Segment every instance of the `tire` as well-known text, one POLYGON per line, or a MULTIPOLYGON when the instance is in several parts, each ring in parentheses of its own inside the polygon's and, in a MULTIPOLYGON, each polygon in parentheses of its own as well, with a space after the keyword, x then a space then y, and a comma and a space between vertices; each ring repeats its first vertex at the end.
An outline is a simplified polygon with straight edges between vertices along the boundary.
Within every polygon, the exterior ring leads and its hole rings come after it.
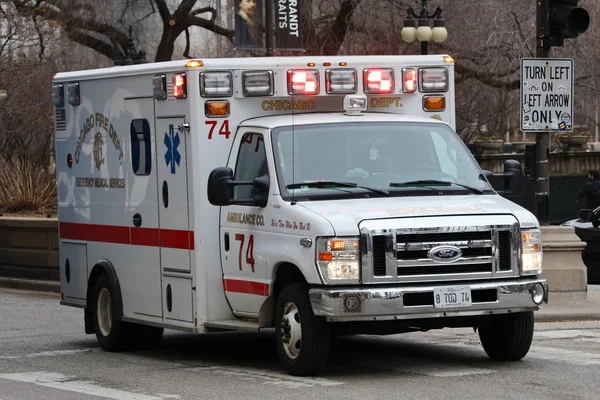
POLYGON ((121 294, 114 291, 107 276, 103 274, 96 280, 92 294, 92 302, 91 311, 93 318, 93 325, 95 334, 100 345, 104 350, 110 352, 123 350, 130 345, 132 336, 132 325, 120 320, 122 312, 120 304, 121 294))
POLYGON ((277 300, 275 314, 275 329, 277 350, 282 366, 290 375, 301 376, 313 375, 319 373, 325 366, 329 352, 330 344, 330 328, 324 319, 314 316, 308 295, 309 287, 305 284, 291 284, 284 287, 277 300))
POLYGON ((488 356, 495 361, 514 361, 519 360, 526 356, 532 343, 534 327, 534 318, 533 311, 508 314, 494 315, 485 323, 479 326, 479 336, 483 347, 488 356))

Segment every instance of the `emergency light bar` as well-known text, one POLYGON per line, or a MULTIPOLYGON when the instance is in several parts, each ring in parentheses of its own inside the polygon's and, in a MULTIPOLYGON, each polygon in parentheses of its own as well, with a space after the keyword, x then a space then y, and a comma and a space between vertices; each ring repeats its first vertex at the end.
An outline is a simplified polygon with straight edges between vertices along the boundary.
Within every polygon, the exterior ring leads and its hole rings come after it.
POLYGON ((187 92, 186 73, 178 73, 173 75, 172 80, 172 93, 174 98, 179 99, 185 99, 187 96, 187 92))
POLYGON ((262 96, 271 96, 274 94, 273 73, 272 71, 252 71, 242 73, 242 84, 243 94, 245 97, 262 96))
POLYGON ((319 75, 318 70, 289 70, 287 74, 288 94, 310 95, 319 93, 319 75))
POLYGON ((402 80, 403 84, 402 91, 404 93, 415 93, 417 89, 417 71, 412 68, 406 68, 402 70, 402 80))
POLYGON ((355 69, 327 69, 325 74, 326 82, 326 92, 333 94, 352 94, 357 92, 357 74, 355 69))
POLYGON ((425 92, 433 92, 448 91, 448 72, 446 68, 423 68, 419 70, 420 80, 420 91, 425 92))
POLYGON ((202 97, 229 97, 233 94, 232 72, 202 72, 200 75, 200 91, 202 97))
POLYGON ((167 98, 166 75, 161 74, 153 77, 152 81, 153 83, 153 95, 154 99, 159 100, 166 100, 167 98))
POLYGON ((80 90, 79 83, 72 83, 67 86, 68 97, 68 101, 70 105, 76 106, 80 104, 80 90))
POLYGON ((363 76, 364 92, 370 94, 379 94, 394 93, 394 78, 393 69, 365 69, 363 72, 363 76))
POLYGON ((54 106, 59 107, 63 107, 64 105, 64 88, 63 84, 54 84, 52 87, 52 98, 54 106))

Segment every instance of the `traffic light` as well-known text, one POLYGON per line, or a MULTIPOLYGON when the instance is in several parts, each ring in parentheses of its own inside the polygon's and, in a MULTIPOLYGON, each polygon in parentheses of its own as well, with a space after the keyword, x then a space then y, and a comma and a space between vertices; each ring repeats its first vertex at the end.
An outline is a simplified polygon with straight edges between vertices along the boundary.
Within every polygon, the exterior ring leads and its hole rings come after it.
POLYGON ((590 20, 588 12, 584 9, 578 6, 578 0, 549 0, 549 20, 548 22, 550 46, 562 46, 565 38, 575 38, 580 34, 586 31, 589 26, 590 20))
POLYGON ((536 176, 536 144, 529 144, 525 146, 524 157, 524 174, 526 178, 530 179, 534 179, 536 176))

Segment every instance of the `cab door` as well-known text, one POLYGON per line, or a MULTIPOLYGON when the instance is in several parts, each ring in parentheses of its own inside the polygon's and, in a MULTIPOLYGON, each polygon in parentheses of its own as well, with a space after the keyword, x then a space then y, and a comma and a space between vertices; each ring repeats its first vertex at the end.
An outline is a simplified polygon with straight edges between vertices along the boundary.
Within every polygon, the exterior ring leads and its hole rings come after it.
MULTIPOLYGON (((240 315, 253 315, 258 313, 262 304, 269 293, 266 254, 271 239, 266 229, 267 213, 270 206, 264 207, 249 204, 247 205, 231 205, 222 207, 220 225, 221 258, 223 273, 223 283, 227 298, 234 312, 240 315)), ((262 176, 271 176, 265 149, 265 131, 257 128, 241 128, 236 137, 233 149, 238 149, 230 159, 230 166, 234 172, 234 181, 249 181, 262 176)), ((249 200, 257 194, 258 189, 251 186, 235 186, 234 191, 234 200, 249 200)))
POLYGON ((169 319, 189 322, 193 321, 192 292, 192 279, 190 257, 190 252, 194 247, 193 232, 190 232, 188 194, 188 156, 187 149, 188 143, 187 132, 184 127, 185 119, 181 117, 158 117, 156 120, 157 144, 158 205, 160 236, 159 246, 160 250, 163 306, 163 314, 165 319, 169 319))

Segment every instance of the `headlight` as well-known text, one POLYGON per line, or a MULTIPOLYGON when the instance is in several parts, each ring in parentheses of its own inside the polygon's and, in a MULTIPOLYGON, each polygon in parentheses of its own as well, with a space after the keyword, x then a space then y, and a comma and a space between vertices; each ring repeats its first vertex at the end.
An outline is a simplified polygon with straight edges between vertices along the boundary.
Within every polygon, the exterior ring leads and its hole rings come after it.
POLYGON ((522 273, 528 275, 541 273, 542 269, 543 256, 542 255, 542 235, 541 230, 535 229, 521 232, 522 240, 522 273))
POLYGON ((350 283, 358 283, 359 279, 359 242, 357 237, 349 238, 319 238, 317 241, 317 248, 316 261, 323 279, 325 283, 345 284, 350 283))

